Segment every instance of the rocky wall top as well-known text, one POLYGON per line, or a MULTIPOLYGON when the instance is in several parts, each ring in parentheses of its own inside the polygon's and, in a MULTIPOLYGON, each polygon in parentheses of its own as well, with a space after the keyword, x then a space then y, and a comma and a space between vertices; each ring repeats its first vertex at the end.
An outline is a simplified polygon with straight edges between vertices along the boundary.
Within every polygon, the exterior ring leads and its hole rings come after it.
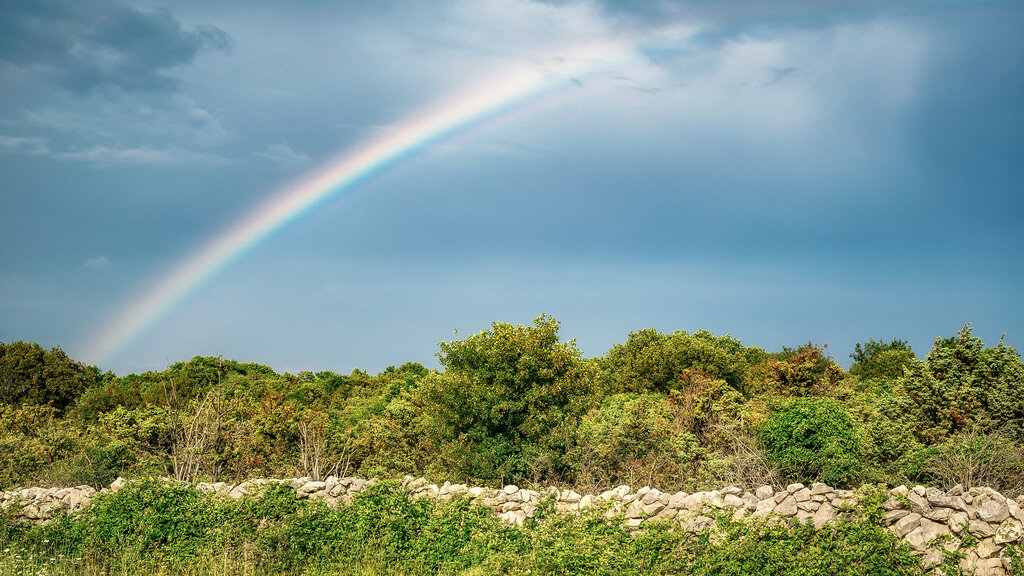
MULTIPOLYGON (((544 499, 550 499, 557 513, 577 513, 588 509, 609 518, 622 518, 627 528, 640 529, 646 521, 671 521, 692 532, 715 528, 715 515, 729 514, 736 518, 763 518, 773 521, 790 520, 812 523, 818 528, 858 514, 866 491, 835 489, 824 484, 792 484, 782 489, 765 485, 749 491, 735 486, 712 491, 667 493, 646 486, 636 490, 624 485, 596 494, 581 494, 573 490, 551 487, 541 491, 510 485, 499 488, 471 487, 464 484, 433 484, 424 478, 406 477, 402 484, 412 499, 427 498, 442 500, 464 498, 493 510, 503 522, 520 525, 535 514, 544 499)), ((1024 496, 1012 500, 989 488, 977 487, 965 490, 958 486, 946 491, 920 486, 900 486, 889 490, 884 505, 883 525, 922 554, 928 567, 941 563, 944 550, 963 553, 962 566, 981 575, 1003 575, 1010 568, 1010 549, 1021 545, 1024 532, 1024 496)), ((321 500, 333 507, 345 504, 376 481, 352 477, 338 478, 332 476, 317 482, 308 478, 251 480, 236 484, 218 483, 197 483, 196 490, 231 499, 257 494, 267 484, 284 483, 295 489, 297 498, 321 500)), ((24 520, 46 522, 60 509, 74 514, 99 493, 119 490, 127 482, 121 478, 99 492, 88 486, 69 488, 28 488, 0 494, 0 506, 24 520)))

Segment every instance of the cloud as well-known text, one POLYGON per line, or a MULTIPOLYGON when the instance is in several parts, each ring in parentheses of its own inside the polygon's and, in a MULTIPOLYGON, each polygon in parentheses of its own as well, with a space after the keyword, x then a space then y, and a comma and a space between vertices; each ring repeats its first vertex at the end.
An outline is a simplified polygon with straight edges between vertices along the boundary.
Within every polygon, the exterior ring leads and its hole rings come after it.
POLYGON ((81 268, 88 270, 94 270, 102 272, 112 271, 113 265, 106 256, 99 256, 101 257, 87 259, 81 268))
POLYGON ((178 82, 169 72, 176 67, 190 63, 203 49, 230 51, 231 39, 223 30, 205 24, 187 30, 167 9, 142 10, 117 3, 55 0, 40 0, 31 2, 20 2, 7 9, 0 28, 0 59, 18 67, 29 68, 74 92, 83 93, 112 88, 128 91, 174 91, 178 82))
POLYGON ((50 151, 45 138, 31 137, 16 137, 0 135, 0 153, 36 155, 47 155, 50 151))
POLYGON ((265 152, 258 152, 252 153, 256 156, 267 159, 275 163, 282 168, 294 168, 304 166, 311 163, 311 159, 305 153, 294 151, 286 142, 269 146, 265 152))
POLYGON ((194 146, 204 148, 220 146, 232 140, 234 135, 224 127, 221 121, 187 95, 173 94, 144 99, 134 98, 63 98, 60 106, 49 106, 25 113, 23 123, 33 128, 60 133, 63 138, 76 137, 88 142, 173 141, 182 146, 194 146))
POLYGON ((177 165, 201 162, 206 163, 221 163, 226 161, 223 157, 198 153, 174 147, 163 149, 148 147, 121 148, 96 145, 85 149, 56 153, 53 157, 64 160, 85 162, 100 165, 120 164, 125 165, 177 165))

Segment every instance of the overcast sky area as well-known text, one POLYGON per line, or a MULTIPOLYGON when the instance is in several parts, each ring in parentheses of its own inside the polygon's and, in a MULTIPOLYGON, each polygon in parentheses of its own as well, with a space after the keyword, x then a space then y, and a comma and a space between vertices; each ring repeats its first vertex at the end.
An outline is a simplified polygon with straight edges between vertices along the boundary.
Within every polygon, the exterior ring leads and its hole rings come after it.
POLYGON ((969 321, 987 344, 1024 345, 1024 225, 1024 3, 1016 1, 540 2, 508 0, 293 2, 0 0, 0 342, 35 341, 117 374, 157 370, 200 354, 265 364, 280 372, 378 370, 412 360, 436 368, 437 343, 485 330, 494 320, 526 324, 543 312, 555 316, 587 357, 600 355, 638 329, 710 330, 771 351, 812 341, 825 345, 844 367, 857 341, 902 338, 923 358, 936 336, 949 337, 969 321), (522 66, 552 71, 570 58, 582 64, 546 91, 387 166, 249 249, 108 358, 83 357, 114 319, 177 265, 258 206, 332 160, 442 103, 522 66))

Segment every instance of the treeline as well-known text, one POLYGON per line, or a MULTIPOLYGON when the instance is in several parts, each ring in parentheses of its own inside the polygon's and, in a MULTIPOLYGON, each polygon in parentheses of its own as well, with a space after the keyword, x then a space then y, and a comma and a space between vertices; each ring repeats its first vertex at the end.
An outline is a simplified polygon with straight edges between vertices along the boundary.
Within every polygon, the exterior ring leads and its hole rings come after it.
POLYGON ((490 330, 439 345, 440 372, 412 362, 373 375, 357 370, 345 376, 331 372, 280 374, 262 365, 201 356, 157 372, 119 376, 77 363, 59 350, 21 342, 0 345, 0 489, 29 485, 105 485, 117 477, 167 476, 182 480, 237 481, 245 478, 344 475, 386 478, 407 474, 474 484, 553 484, 591 489, 623 483, 692 491, 707 486, 821 481, 836 486, 911 482, 942 486, 986 484, 1012 495, 1024 488, 1024 369, 1018 352, 1002 342, 989 348, 966 326, 954 336, 938 340, 922 360, 901 340, 858 343, 846 372, 819 346, 808 344, 771 353, 707 331, 666 333, 641 329, 599 358, 583 358, 573 341, 560 340, 556 319, 543 315, 528 326, 494 323, 490 330))

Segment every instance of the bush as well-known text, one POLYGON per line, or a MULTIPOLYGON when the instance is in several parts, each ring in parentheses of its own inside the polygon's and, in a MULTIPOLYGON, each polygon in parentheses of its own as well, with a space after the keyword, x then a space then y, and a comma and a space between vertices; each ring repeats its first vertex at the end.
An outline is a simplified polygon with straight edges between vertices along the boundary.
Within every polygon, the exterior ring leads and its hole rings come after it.
POLYGON ((601 382, 604 388, 612 391, 640 393, 652 392, 667 393, 679 387, 680 379, 685 378, 688 371, 700 372, 716 380, 723 380, 736 391, 745 392, 751 365, 765 355, 761 349, 743 346, 740 341, 729 336, 717 336, 703 329, 692 334, 685 331, 664 334, 654 329, 647 329, 630 333, 625 343, 613 346, 606 356, 598 361, 601 382))
POLYGON ((969 323, 953 338, 937 339, 925 362, 913 360, 897 383, 912 402, 912 412, 919 424, 918 433, 924 442, 938 444, 951 435, 976 425, 986 432, 998 431, 1019 442, 1024 441, 1024 365, 1017 350, 1001 341, 995 348, 985 348, 981 339, 972 335, 972 329, 969 323))
POLYGON ((570 462, 575 474, 577 483, 594 488, 620 483, 657 486, 667 489, 674 487, 692 488, 704 479, 708 454, 697 438, 686 429, 678 407, 670 400, 659 394, 619 394, 610 397, 598 408, 590 412, 582 421, 574 437, 574 448, 570 455, 570 462))
POLYGON ((977 486, 984 486, 996 489, 1008 496, 1014 496, 1024 491, 1024 449, 1014 444, 1010 439, 1000 435, 983 433, 976 426, 951 438, 937 448, 939 453, 926 461, 926 472, 932 475, 947 489, 959 483, 965 490, 977 486))
POLYGON ((783 474, 793 480, 807 483, 818 481, 835 486, 848 486, 861 481, 860 444, 851 418, 842 405, 833 400, 825 398, 800 398, 789 401, 768 417, 758 436, 769 460, 778 465, 783 474))

